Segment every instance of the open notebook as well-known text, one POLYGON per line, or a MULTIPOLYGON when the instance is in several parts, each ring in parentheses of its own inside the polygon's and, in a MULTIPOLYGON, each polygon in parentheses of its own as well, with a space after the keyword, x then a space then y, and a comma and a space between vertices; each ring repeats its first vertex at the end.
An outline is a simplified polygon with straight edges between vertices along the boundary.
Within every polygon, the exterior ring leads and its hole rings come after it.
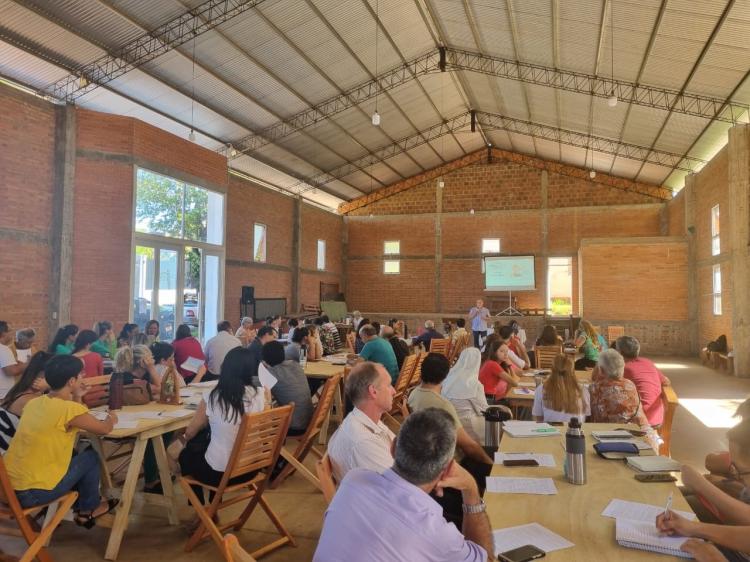
POLYGON ((658 531, 653 523, 636 521, 619 518, 616 521, 616 540, 620 546, 676 556, 684 558, 693 558, 693 556, 680 550, 681 545, 689 539, 686 537, 678 537, 660 536, 658 531))

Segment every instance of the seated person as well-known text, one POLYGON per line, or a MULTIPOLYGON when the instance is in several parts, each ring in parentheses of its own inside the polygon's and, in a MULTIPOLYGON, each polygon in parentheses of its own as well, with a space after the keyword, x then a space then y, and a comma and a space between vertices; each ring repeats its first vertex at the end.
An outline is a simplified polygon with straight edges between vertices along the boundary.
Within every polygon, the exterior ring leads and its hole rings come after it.
POLYGON ((400 373, 404 360, 410 354, 408 346, 404 341, 404 340, 396 336, 393 328, 389 326, 381 326, 380 332, 381 338, 388 342, 391 346, 395 355, 398 369, 400 373))
POLYGON ((292 360, 298 363, 301 361, 301 351, 304 347, 306 354, 309 338, 309 333, 307 328, 303 327, 298 327, 293 332, 290 341, 285 348, 285 358, 288 360, 292 360))
POLYGON ((258 375, 258 366, 262 361, 262 349, 265 344, 272 341, 275 341, 277 337, 277 333, 275 329, 268 325, 262 327, 258 330, 255 338, 248 348, 252 355, 253 361, 252 376, 257 377, 258 375))
POLYGON ((575 370, 581 370, 590 369, 596 366, 598 360, 599 354, 603 351, 608 349, 608 345, 604 337, 599 334, 594 328, 592 324, 585 319, 581 319, 579 326, 575 336, 575 345, 583 353, 583 357, 577 360, 575 364, 575 370))
POLYGON ((77 325, 69 324, 58 329, 58 330, 49 346, 48 352, 55 354, 72 354, 75 340, 79 330, 77 325))
POLYGON ((542 422, 569 422, 571 418, 576 417, 580 420, 584 420, 591 412, 589 392, 587 387, 578 383, 575 374, 573 359, 561 353, 554 358, 551 373, 546 379, 544 383, 536 388, 532 412, 535 421, 542 422))
POLYGON ((31 356, 37 351, 35 343, 36 331, 32 328, 27 328, 25 329, 17 330, 15 336, 15 341, 11 346, 15 359, 23 363, 28 363, 31 356))
POLYGON ((362 362, 353 367, 345 382, 345 393, 355 408, 344 418, 342 423, 330 439, 328 446, 328 452, 336 479, 339 483, 349 471, 356 468, 364 468, 381 473, 392 466, 393 460, 391 449, 395 435, 381 420, 382 415, 391 410, 395 390, 391 384, 391 378, 382 365, 371 362, 362 362))
POLYGON ((9 478, 22 507, 28 508, 54 501, 73 489, 79 493, 74 507, 76 524, 89 528, 93 527, 97 518, 111 511, 118 504, 117 500, 102 501, 99 493, 100 469, 98 456, 91 448, 73 455, 77 432, 81 430, 102 436, 111 432, 117 420, 116 415, 111 411, 103 422, 94 417, 80 401, 85 391, 82 360, 69 355, 59 355, 49 360, 44 367, 45 378, 49 387, 49 393, 30 400, 25 406, 15 435, 4 458, 9 478))
POLYGON ((123 347, 119 349, 115 357, 114 373, 123 373, 123 384, 132 384, 137 381, 144 381, 146 384, 146 388, 151 398, 158 397, 160 391, 161 377, 155 367, 154 359, 148 346, 144 345, 136 345, 132 347, 123 347))
MULTIPOLYGON (((186 446, 178 456, 182 474, 216 487, 222 479, 231 455, 242 419, 245 414, 262 412, 265 408, 266 404, 270 405, 270 398, 253 375, 253 356, 247 348, 237 347, 228 352, 223 362, 217 384, 210 394, 201 401, 195 414, 181 439, 185 442, 186 446), (210 434, 203 431, 206 427, 210 428, 210 434)), ((231 482, 236 483, 250 479, 255 475, 251 473, 237 478, 231 482)), ((192 489, 200 499, 204 501, 202 488, 197 486, 192 489)))
MULTIPOLYGON (((711 453, 706 456, 705 465, 710 474, 706 476, 707 479, 727 493, 737 498, 737 486, 729 477, 732 470, 732 460, 729 451, 720 451, 722 452, 711 453)), ((742 420, 750 419, 750 398, 739 405, 734 415, 742 420)))
POLYGON ((99 354, 91 350, 92 345, 99 340, 95 332, 91 330, 81 330, 78 334, 75 341, 72 354, 80 359, 84 365, 85 378, 100 376, 104 375, 103 359, 99 354))
POLYGON ((461 338, 468 335, 468 332, 465 327, 466 322, 464 318, 459 318, 456 322, 457 329, 452 332, 451 338, 451 344, 453 345, 461 338))
POLYGON ((334 323, 330 321, 329 317, 326 315, 322 315, 319 320, 320 324, 320 336, 323 348, 324 355, 334 354, 344 347, 341 341, 338 329, 334 323))
POLYGON ((205 363, 205 356, 201 344, 196 338, 192 336, 191 327, 186 324, 180 324, 177 329, 175 339, 171 342, 174 349, 174 360, 179 372, 187 384, 200 382, 206 376, 207 370, 205 363), (203 362, 196 373, 181 366, 190 358, 203 362))
POLYGON ((114 359, 117 349, 117 343, 113 328, 112 322, 105 320, 95 323, 94 330, 98 337, 97 341, 91 346, 91 350, 99 354, 103 358, 114 359))
POLYGON ((315 361, 320 360, 323 356, 323 352, 322 343, 320 339, 318 327, 312 323, 304 327, 306 327, 308 331, 308 340, 307 357, 309 361, 315 361))
POLYGON ((256 336, 256 331, 253 326, 254 326, 253 319, 250 317, 242 317, 240 326, 234 335, 240 340, 242 347, 248 347, 255 338, 256 336))
POLYGON ((326 513, 322 531, 313 562, 413 562, 427 560, 434 562, 484 562, 495 556, 491 528, 479 490, 473 477, 453 459, 457 441, 454 418, 449 414, 434 407, 410 415, 402 425, 395 447, 395 465, 382 473, 361 469, 350 471, 344 479, 326 513), (442 518, 440 507, 433 498, 449 487, 457 492, 467 514, 463 517, 462 532, 442 518))
POLYGON ((662 387, 671 385, 668 378, 648 359, 639 356, 640 344, 636 338, 629 336, 623 336, 617 339, 615 346, 618 352, 623 356, 625 363, 624 378, 633 382, 638 392, 644 412, 650 424, 654 427, 659 427, 663 423, 664 413, 664 407, 661 399, 662 387))
POLYGON ((262 356, 263 364, 277 380, 271 391, 273 397, 281 407, 294 402, 294 407, 288 435, 301 435, 306 431, 312 417, 314 408, 312 403, 311 392, 306 375, 298 362, 291 360, 285 360, 283 344, 277 341, 272 341, 265 344, 262 349, 262 356))
POLYGON ((432 339, 443 339, 444 335, 436 330, 433 320, 427 320, 424 324, 425 330, 421 335, 412 338, 412 344, 415 346, 423 345, 425 350, 429 351, 432 339))
POLYGON ((16 377, 20 376, 26 367, 26 362, 19 362, 14 356, 10 346, 13 340, 13 334, 10 330, 8 323, 4 321, 0 321, 0 398, 4 397, 7 392, 16 382, 16 377))
POLYGON ((481 354, 478 348, 468 347, 462 351, 456 363, 450 370, 447 377, 443 383, 441 391, 442 396, 448 399, 454 407, 465 431, 478 443, 484 444, 485 434, 485 422, 483 413, 488 407, 483 385, 478 379, 481 363, 481 354))
POLYGON ((513 320, 505 327, 500 329, 501 337, 507 341, 509 347, 519 358, 523 360, 524 365, 519 368, 526 369, 530 368, 531 365, 529 356, 525 346, 525 331, 523 331, 517 321, 513 320), (522 339, 520 334, 524 335, 522 339), (503 329, 507 327, 507 331, 503 329))
MULTIPOLYGON (((442 385, 448 374, 450 367, 448 360, 443 354, 429 353, 423 361, 421 369, 421 384, 412 391, 408 399, 408 407, 413 413, 429 408, 438 408, 448 412, 455 424, 457 440, 456 457, 461 463, 476 479, 479 491, 483 495, 485 487, 485 479, 492 469, 493 461, 478 442, 471 437, 464 429, 456 411, 452 403, 441 395, 442 385)), ((460 496, 455 490, 444 490, 443 497, 435 499, 443 506, 446 518, 460 526, 462 514, 460 496)))
POLYGON ((507 345, 501 339, 494 339, 489 342, 485 352, 484 361, 479 372, 478 378, 483 385, 485 394, 488 400, 497 401, 503 399, 507 394, 511 387, 517 386, 520 381, 520 375, 516 368, 509 361, 509 350, 507 345))
POLYGON ((49 352, 39 351, 31 357, 24 372, 18 381, 8 392, 0 405, 0 456, 5 454, 16 431, 23 409, 29 401, 42 395, 50 389, 46 381, 44 371, 44 365, 53 356, 49 352))
MULTIPOLYGON (((170 369, 174 369, 179 381, 181 388, 186 386, 185 381, 176 368, 174 357, 174 347, 170 344, 163 342, 154 342, 149 348, 152 354, 154 361, 154 368, 160 379, 163 379, 165 373, 170 369)), ((201 366, 201 370, 205 373, 205 366, 201 366)))
POLYGON ((288 341, 293 341, 295 331, 299 325, 299 320, 295 318, 290 318, 287 323, 289 330, 287 334, 288 341))
POLYGON ((508 362, 519 370, 527 369, 529 366, 526 360, 516 354, 510 347, 510 340, 512 336, 512 328, 507 326, 503 326, 489 335, 484 340, 484 344, 481 349, 483 353, 483 362, 486 361, 487 353, 492 343, 498 341, 507 345, 508 347, 508 362))
POLYGON ((393 349, 390 343, 382 338, 378 337, 378 333, 374 327, 368 324, 361 327, 359 331, 360 337, 364 343, 362 350, 359 354, 358 358, 365 361, 371 361, 382 364, 391 376, 391 380, 394 385, 398 377, 399 371, 397 360, 393 349))
POLYGON ((140 329, 138 325, 133 323, 126 323, 123 327, 120 333, 117 338, 117 345, 118 349, 122 347, 133 345, 133 341, 136 335, 140 333, 140 329))
POLYGON ((563 343, 563 339, 557 333, 556 329, 554 325, 545 325, 540 336, 537 339, 535 343, 536 346, 556 346, 561 347, 563 343))

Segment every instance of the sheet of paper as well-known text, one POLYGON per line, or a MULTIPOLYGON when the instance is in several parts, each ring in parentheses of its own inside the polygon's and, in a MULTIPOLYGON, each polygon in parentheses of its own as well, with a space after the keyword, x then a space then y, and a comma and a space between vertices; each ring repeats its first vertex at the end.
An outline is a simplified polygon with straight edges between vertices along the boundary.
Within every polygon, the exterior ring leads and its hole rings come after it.
MULTIPOLYGON (((659 506, 617 499, 613 499, 607 506, 602 513, 603 516, 618 519, 618 518, 653 523, 655 522, 657 515, 661 514, 664 510, 664 505, 659 506)), ((692 520, 696 519, 695 514, 689 512, 674 510, 678 514, 692 520)))
POLYGON ((504 460, 528 460, 532 459, 538 461, 539 466, 550 467, 556 466, 553 455, 549 454, 521 453, 507 453, 495 452, 495 464, 502 464, 504 460))
POLYGON ((194 394, 194 392, 187 390, 182 389, 181 391, 180 389, 180 397, 186 398, 187 397, 192 397, 194 394))
POLYGON ((204 364, 204 360, 192 357, 188 357, 188 359, 183 362, 180 366, 181 368, 192 372, 197 373, 204 364))
POLYGON ((262 386, 270 390, 278 382, 275 376, 261 363, 258 368, 258 374, 259 380, 262 386))
POLYGON ((116 430, 119 429, 133 429, 137 428, 138 424, 138 420, 118 420, 117 424, 112 428, 116 430))
POLYGON ((486 488, 487 492, 500 493, 530 494, 545 495, 554 495, 558 493, 552 478, 523 478, 501 477, 486 477, 486 488))
POLYGON ((550 552, 575 546, 572 542, 569 541, 537 523, 532 523, 493 531, 493 536, 496 555, 526 545, 532 545, 546 552, 550 552))
POLYGON ((167 411, 163 412, 161 417, 170 418, 178 418, 187 416, 191 416, 195 413, 193 410, 185 409, 177 409, 179 410, 167 411))

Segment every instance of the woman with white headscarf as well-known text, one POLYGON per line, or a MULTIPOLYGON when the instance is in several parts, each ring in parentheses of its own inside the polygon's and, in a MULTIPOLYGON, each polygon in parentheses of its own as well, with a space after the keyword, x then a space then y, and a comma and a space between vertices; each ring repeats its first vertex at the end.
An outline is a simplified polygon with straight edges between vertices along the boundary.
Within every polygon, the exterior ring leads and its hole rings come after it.
POLYGON ((488 407, 483 385, 478 378, 481 362, 481 354, 478 348, 470 347, 464 350, 443 383, 441 392, 454 406, 465 430, 480 444, 484 444, 484 418, 482 414, 488 407))

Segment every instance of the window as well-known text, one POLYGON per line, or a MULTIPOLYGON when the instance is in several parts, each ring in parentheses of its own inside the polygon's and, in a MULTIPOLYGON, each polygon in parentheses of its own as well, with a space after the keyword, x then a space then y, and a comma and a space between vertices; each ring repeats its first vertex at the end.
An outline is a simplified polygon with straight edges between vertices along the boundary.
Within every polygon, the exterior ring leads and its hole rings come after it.
POLYGON ((572 301, 573 287, 572 264, 572 258, 568 257, 552 257, 548 259, 547 284, 548 302, 547 306, 553 316, 568 316, 572 314, 572 301))
POLYGON ((496 238, 482 238, 482 246, 481 250, 482 254, 489 254, 500 253, 500 239, 496 238))
POLYGON ((326 264, 326 240, 317 240, 317 269, 321 271, 325 270, 326 264))
POLYGON ((157 320, 159 324, 159 335, 162 340, 173 340, 178 324, 186 323, 195 337, 207 339, 215 334, 217 319, 223 306, 224 224, 224 195, 169 177, 139 168, 136 173, 134 224, 135 228, 133 254, 131 320, 143 330, 148 320, 157 320))
POLYGON ((396 255, 400 254, 400 241, 384 241, 384 255, 396 255))
POLYGON ((719 206, 718 204, 711 208, 711 227, 712 245, 711 250, 713 256, 719 255, 721 251, 720 246, 720 217, 719 206))
POLYGON ((722 290, 721 283, 721 266, 718 264, 713 266, 713 315, 722 315, 722 307, 721 294, 722 290))
POLYGON ((384 274, 400 274, 400 260, 384 260, 384 274))
POLYGON ((257 262, 266 262, 266 226, 262 224, 256 223, 254 225, 253 252, 253 260, 257 262))

